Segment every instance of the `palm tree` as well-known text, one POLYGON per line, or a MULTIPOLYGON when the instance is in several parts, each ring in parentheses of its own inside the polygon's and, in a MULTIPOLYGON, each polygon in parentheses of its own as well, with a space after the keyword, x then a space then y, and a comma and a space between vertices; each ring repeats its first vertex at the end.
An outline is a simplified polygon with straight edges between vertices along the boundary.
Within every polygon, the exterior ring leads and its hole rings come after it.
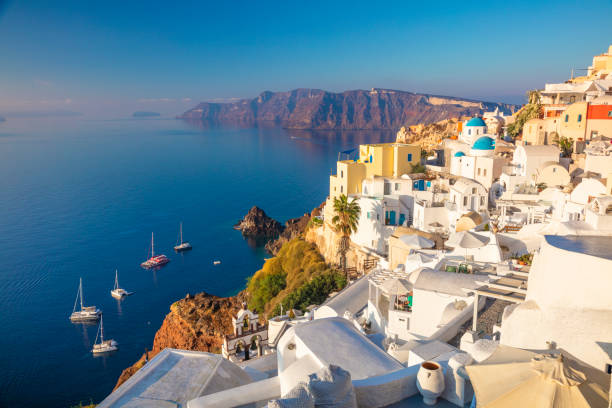
POLYGON ((341 266, 346 274, 346 254, 349 248, 350 236, 353 233, 357 231, 359 217, 361 210, 356 199, 354 197, 350 202, 345 194, 338 197, 334 198, 334 210, 335 214, 332 219, 332 223, 336 231, 341 234, 340 244, 338 250, 341 262, 341 266))

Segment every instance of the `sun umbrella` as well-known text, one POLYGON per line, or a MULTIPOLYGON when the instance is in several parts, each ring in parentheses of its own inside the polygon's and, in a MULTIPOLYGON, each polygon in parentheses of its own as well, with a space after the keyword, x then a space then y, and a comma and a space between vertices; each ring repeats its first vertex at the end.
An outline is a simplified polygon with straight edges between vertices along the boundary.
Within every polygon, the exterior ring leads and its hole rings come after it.
POLYGON ((432 257, 427 255, 420 252, 414 252, 406 257, 406 261, 409 262, 413 262, 426 263, 431 262, 433 258, 432 257))
POLYGON ((405 271, 409 272, 413 270, 429 263, 435 260, 435 258, 424 254, 419 252, 414 252, 406 257, 404 267, 405 271))
POLYGON ((381 286, 384 291, 388 293, 405 293, 409 292, 413 288, 412 284, 405 279, 399 278, 392 278, 394 279, 389 279, 384 282, 381 286))
POLYGON ((463 248, 467 249, 472 248, 479 248, 485 246, 491 239, 488 237, 477 234, 471 231, 462 231, 454 234, 445 244, 450 247, 457 248, 463 248))
POLYGON ((449 238, 445 245, 455 248, 464 248, 466 251, 465 258, 467 262, 467 255, 468 249, 473 248, 479 248, 484 246, 490 241, 489 237, 482 236, 471 231, 470 230, 458 232, 449 238))
POLYGON ((389 279, 384 282, 381 286, 383 290, 387 293, 396 295, 395 303, 397 306, 399 295, 400 293, 405 294, 411 291, 413 287, 411 283, 404 279, 400 278, 392 278, 394 279, 389 279))
POLYGON ((562 355, 541 355, 505 346, 500 352, 496 351, 491 357, 479 364, 466 366, 466 370, 469 376, 476 395, 477 407, 490 408, 543 407, 551 408, 588 407, 607 407, 607 394, 602 386, 595 382, 594 374, 588 377, 593 371, 562 355))
POLYGON ((414 248, 420 249, 427 248, 431 248, 435 246, 435 242, 432 241, 420 235, 414 234, 407 234, 400 237, 399 240, 403 243, 409 247, 414 248))

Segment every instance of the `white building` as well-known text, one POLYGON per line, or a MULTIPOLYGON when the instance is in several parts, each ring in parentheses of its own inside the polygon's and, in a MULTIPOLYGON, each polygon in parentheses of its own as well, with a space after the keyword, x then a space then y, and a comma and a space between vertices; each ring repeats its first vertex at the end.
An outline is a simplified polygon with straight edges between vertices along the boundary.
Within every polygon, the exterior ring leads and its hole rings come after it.
POLYGON ((459 134, 459 140, 471 146, 478 139, 483 136, 487 135, 487 126, 485 122, 482 118, 478 117, 474 117, 462 125, 462 128, 459 134))
POLYGON ((503 169, 500 179, 501 182, 507 192, 513 192, 516 187, 523 184, 533 185, 536 181, 539 173, 543 168, 553 163, 559 163, 560 151, 556 146, 550 145, 518 145, 515 150, 512 161, 510 165, 503 169))
POLYGON ((559 116, 570 104, 577 102, 589 102, 597 98, 606 94, 612 86, 612 79, 597 79, 576 83, 567 82, 546 84, 544 89, 540 91, 541 97, 541 102, 544 106, 544 116, 547 117, 559 116))
POLYGON ((415 204, 415 200, 422 199, 431 199, 437 190, 431 180, 426 179, 423 174, 407 174, 397 178, 376 177, 365 179, 362 183, 362 195, 356 195, 361 211, 356 232, 351 235, 351 240, 358 245, 384 255, 388 253, 388 240, 396 226, 412 226, 415 204))
POLYGON ((586 156, 585 159, 585 166, 584 170, 586 174, 593 173, 599 177, 605 179, 611 177, 612 173, 612 143, 601 141, 590 142, 584 152, 586 156))
POLYGON ((501 343, 509 346, 532 349, 560 348, 598 369, 605 370, 605 364, 612 360, 605 350, 612 342, 612 278, 609 273, 612 269, 612 257, 610 253, 612 246, 612 237, 591 236, 587 237, 550 235, 546 237, 534 259, 529 275, 526 299, 524 303, 507 307, 504 311, 501 328, 501 343))
POLYGON ((453 205, 455 212, 459 215, 472 211, 479 213, 487 211, 488 205, 488 194, 487 190, 483 185, 476 181, 471 179, 462 177, 456 180, 456 182, 450 186, 449 200, 453 205))

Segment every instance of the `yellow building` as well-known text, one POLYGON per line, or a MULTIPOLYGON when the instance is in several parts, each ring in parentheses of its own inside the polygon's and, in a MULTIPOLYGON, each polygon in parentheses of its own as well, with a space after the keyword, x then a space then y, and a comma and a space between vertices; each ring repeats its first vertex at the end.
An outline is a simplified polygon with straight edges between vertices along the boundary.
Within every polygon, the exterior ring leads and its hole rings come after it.
POLYGON ((360 145, 359 152, 359 159, 355 161, 351 160, 343 160, 337 162, 337 173, 330 176, 330 198, 335 198, 342 194, 347 195, 361 193, 361 187, 363 179, 378 176, 394 178, 411 172, 411 166, 420 163, 421 155, 421 151, 420 146, 411 144, 391 143, 373 144, 360 145))
POLYGON ((592 65, 588 67, 588 72, 586 76, 582 76, 571 79, 570 82, 576 83, 580 83, 591 80, 598 79, 602 79, 606 78, 610 74, 612 74, 612 45, 610 45, 607 52, 593 57, 593 61, 592 65))
POLYGON ((559 126, 559 133, 560 137, 564 137, 574 141, 579 140, 585 141, 587 121, 587 114, 588 102, 577 102, 570 105, 562 114, 560 119, 561 119, 559 126))
POLYGON ((547 145, 553 143, 559 132, 559 124, 562 118, 556 117, 547 117, 543 119, 530 119, 525 124, 522 131, 522 139, 524 143, 531 145, 547 145))

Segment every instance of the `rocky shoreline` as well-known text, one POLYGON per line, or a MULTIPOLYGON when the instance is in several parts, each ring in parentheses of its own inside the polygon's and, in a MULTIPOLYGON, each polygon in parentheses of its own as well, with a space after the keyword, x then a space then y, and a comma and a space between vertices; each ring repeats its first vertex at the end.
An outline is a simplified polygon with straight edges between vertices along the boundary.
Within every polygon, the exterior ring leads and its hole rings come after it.
MULTIPOLYGON (((171 348, 220 353, 224 336, 232 332, 232 317, 241 307, 243 303, 248 301, 248 294, 246 288, 234 296, 226 297, 220 297, 204 292, 193 295, 188 294, 182 299, 172 304, 169 312, 164 319, 160 328, 155 335, 152 348, 131 366, 123 370, 114 388, 119 387, 145 364, 147 360, 152 358, 165 348, 171 348)), ((245 217, 233 227, 247 236, 264 237, 271 238, 266 245, 266 250, 274 255, 278 254, 283 245, 291 240, 304 234, 312 216, 321 214, 323 203, 309 214, 287 221, 285 226, 266 215, 264 211, 255 206, 251 208, 245 217)))
POLYGON ((172 348, 220 353, 221 347, 224 335, 232 332, 232 317, 240 309, 242 304, 246 299, 246 292, 243 291, 234 296, 222 298, 204 292, 193 295, 188 294, 182 299, 172 304, 160 328, 155 335, 152 349, 146 353, 133 365, 123 370, 114 389, 120 386, 149 360, 166 348, 172 348))

